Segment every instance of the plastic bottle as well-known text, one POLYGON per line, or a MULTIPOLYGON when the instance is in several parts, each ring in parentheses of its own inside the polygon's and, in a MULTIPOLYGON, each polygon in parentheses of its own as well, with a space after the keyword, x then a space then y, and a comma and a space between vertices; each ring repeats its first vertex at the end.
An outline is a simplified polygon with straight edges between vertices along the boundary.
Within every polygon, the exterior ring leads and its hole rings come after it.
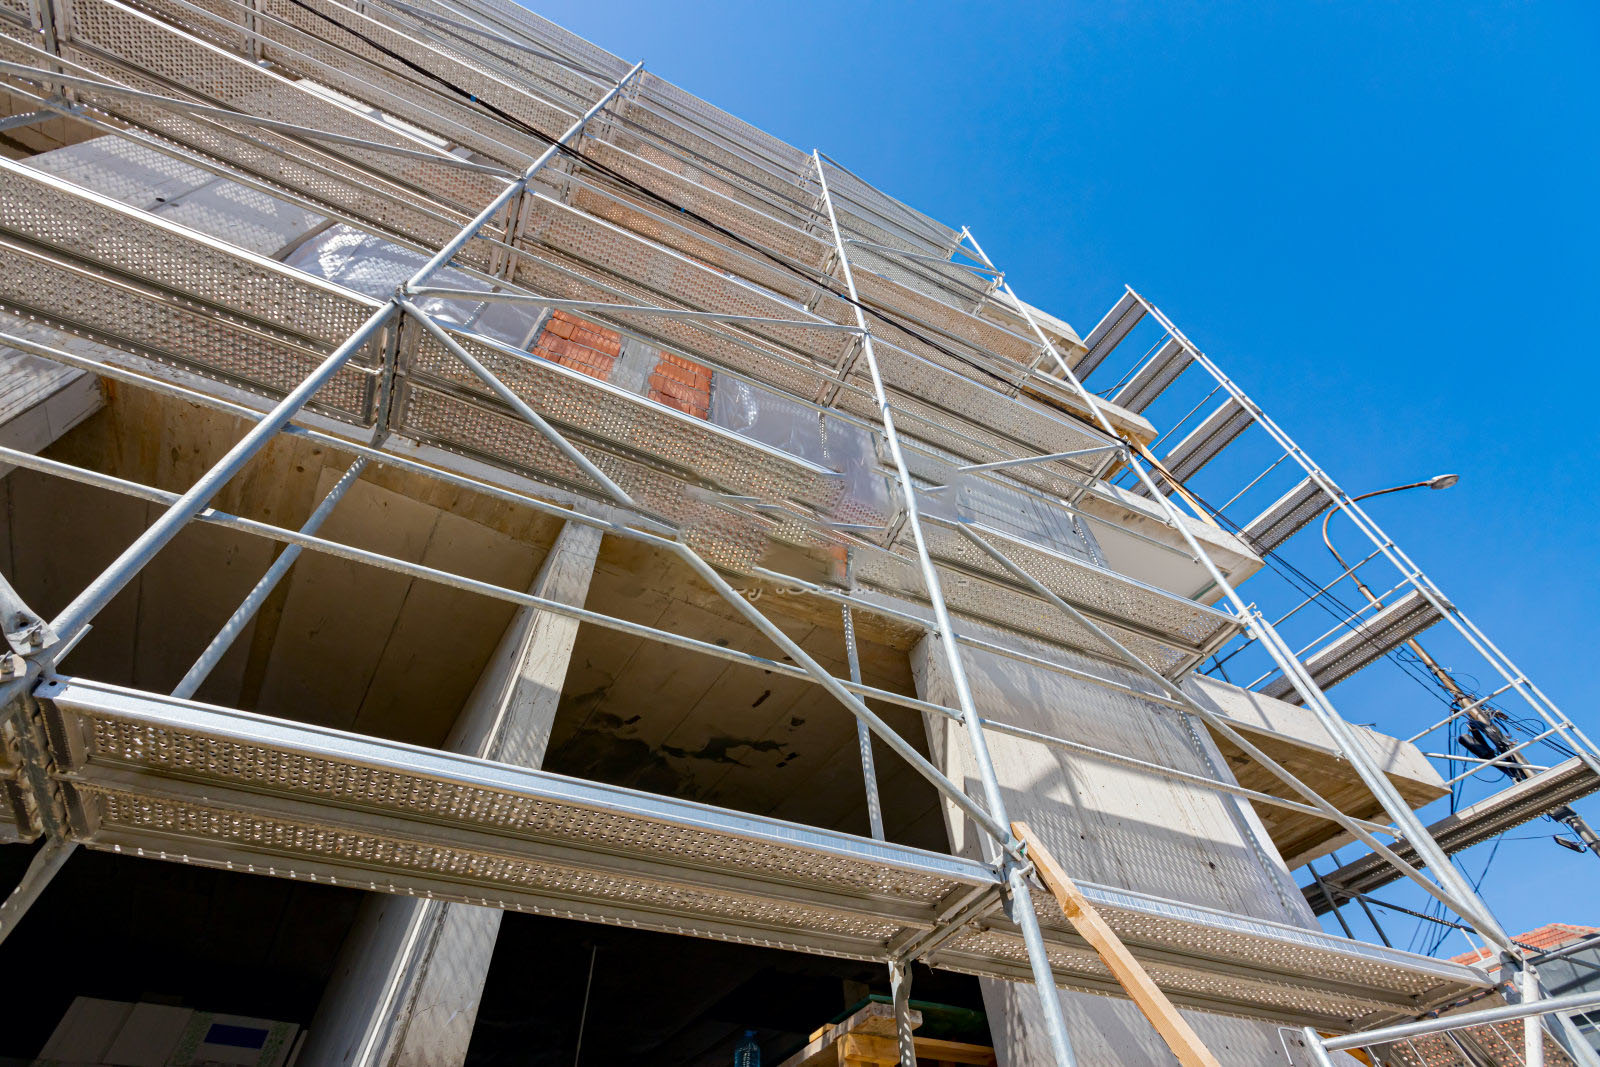
POLYGON ((734 1051, 734 1067, 761 1067, 761 1052, 759 1044, 755 1041, 755 1030, 746 1030, 743 1039, 734 1051))

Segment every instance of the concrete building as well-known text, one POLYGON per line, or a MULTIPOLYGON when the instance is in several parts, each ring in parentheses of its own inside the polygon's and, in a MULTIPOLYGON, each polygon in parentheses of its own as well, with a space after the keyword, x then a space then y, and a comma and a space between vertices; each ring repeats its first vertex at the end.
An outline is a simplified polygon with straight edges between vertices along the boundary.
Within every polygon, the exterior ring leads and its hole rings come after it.
MULTIPOLYGON (((1588 833, 1568 805, 1600 784, 1600 751, 1461 613, 1359 505, 1151 302, 1130 288, 1086 334, 1021 298, 974 238, 894 200, 821 152, 803 152, 503 0, 0 0, 0 602, 6 631, 0 761, 4 952, 19 983, 0 1054, 86 1063, 372 1065, 609 1062, 723 1064, 750 1030, 770 1063, 1317 1064, 1323 1038, 1518 994, 1521 952, 1445 856, 1546 813, 1588 833), (1491 954, 1462 963, 1325 933, 1317 921, 1402 876, 1426 883, 1491 954), (1348 724, 1326 690, 1416 665, 1447 712, 1397 692, 1392 722, 1348 724), (1291 537, 1336 513, 1372 546, 1328 581, 1294 559, 1291 537), (1416 644, 1428 628, 1480 658, 1487 691, 1468 690, 1416 644), (1508 782, 1440 821, 1423 808, 1504 771, 1508 782), (1361 855, 1318 874, 1314 862, 1352 845, 1361 855)), ((1563 1015, 1528 1036, 1551 1062, 1594 1062, 1563 1015)))

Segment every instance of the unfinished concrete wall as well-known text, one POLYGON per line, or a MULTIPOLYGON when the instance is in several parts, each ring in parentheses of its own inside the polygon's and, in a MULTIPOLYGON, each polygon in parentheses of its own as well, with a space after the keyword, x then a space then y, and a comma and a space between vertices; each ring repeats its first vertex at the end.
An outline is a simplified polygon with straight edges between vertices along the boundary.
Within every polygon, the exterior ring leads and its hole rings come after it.
MULTIPOLYGON (((1243 800, 1011 737, 988 734, 988 743, 1011 819, 1027 821, 1076 879, 1293 925, 1316 927, 1314 918, 1252 809, 1243 800)), ((966 649, 963 657, 979 711, 987 717, 1206 776, 1233 780, 1211 739, 1188 715, 995 655, 966 649)), ((1178 1063, 1131 1002, 1089 993, 1061 992, 1062 1003, 1079 1063, 1134 1067, 1178 1063)), ((1032 986, 983 979, 982 987, 1001 1067, 1049 1062, 1050 1052, 1032 986)), ((1183 1012, 1220 1060, 1233 1066, 1291 1063, 1276 1025, 1187 1011, 1183 1012)), ((924 716, 934 762, 980 802, 982 791, 963 725, 931 714, 924 716)), ((941 641, 930 635, 912 652, 919 696, 955 708, 955 695, 941 641)), ((953 853, 977 857, 986 847, 974 825, 946 801, 944 813, 953 853)), ((1051 656, 1076 667, 1132 683, 1132 674, 1052 649, 1051 656)))

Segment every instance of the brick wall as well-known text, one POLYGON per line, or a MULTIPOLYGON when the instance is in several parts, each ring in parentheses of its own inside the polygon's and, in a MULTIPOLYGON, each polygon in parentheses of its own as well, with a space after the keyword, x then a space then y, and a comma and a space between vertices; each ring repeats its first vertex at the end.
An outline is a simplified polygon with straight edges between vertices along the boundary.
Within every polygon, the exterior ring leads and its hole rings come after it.
POLYGON ((710 398, 711 371, 704 366, 679 356, 663 353, 659 362, 649 378, 649 398, 703 419, 708 418, 710 398))
POLYGON ((608 380, 620 353, 621 334, 600 327, 559 310, 553 310, 533 349, 534 354, 601 380, 608 380))

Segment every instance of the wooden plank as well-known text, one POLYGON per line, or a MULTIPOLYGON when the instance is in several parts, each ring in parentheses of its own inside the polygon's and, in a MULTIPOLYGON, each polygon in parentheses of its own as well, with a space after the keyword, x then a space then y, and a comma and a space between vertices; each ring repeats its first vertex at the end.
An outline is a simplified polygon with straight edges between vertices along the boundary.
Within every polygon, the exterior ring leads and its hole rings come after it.
MULTIPOLYGON (((807 1045, 784 1061, 777 1067, 837 1067, 841 1062, 840 1042, 848 1035, 855 1034, 893 1038, 895 1033, 896 1019, 892 1005, 871 1000, 841 1022, 821 1026, 811 1034, 807 1045)), ((922 1025, 920 1012, 911 1011, 912 1028, 922 1025)))
MULTIPOLYGON (((914 1042, 918 1059, 984 1067, 994 1067, 997 1061, 994 1050, 989 1047, 951 1041, 917 1037, 914 1042)), ((857 1033, 844 1035, 839 1044, 842 1063, 848 1064, 882 1064, 886 1067, 896 1067, 900 1062, 896 1038, 857 1033)))
POLYGON ((1045 885, 1052 893, 1077 932, 1091 945, 1184 1067, 1220 1067, 1220 1063, 1208 1050, 1194 1031, 1114 932, 1077 888, 1047 849, 1022 821, 1011 824, 1013 834, 1027 846, 1028 854, 1045 885))

